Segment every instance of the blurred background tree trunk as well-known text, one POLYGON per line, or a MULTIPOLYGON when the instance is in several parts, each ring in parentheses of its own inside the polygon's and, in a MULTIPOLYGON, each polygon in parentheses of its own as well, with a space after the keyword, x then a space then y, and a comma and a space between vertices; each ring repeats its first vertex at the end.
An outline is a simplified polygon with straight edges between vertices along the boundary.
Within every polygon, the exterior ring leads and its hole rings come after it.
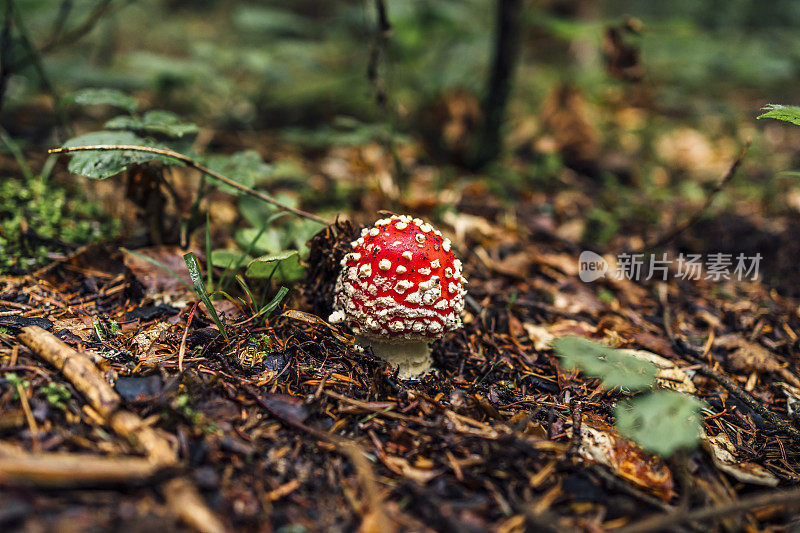
POLYGON ((502 138, 501 131, 508 99, 512 88, 514 70, 519 56, 522 0, 497 0, 495 43, 490 75, 482 104, 482 124, 477 136, 470 167, 474 169, 482 168, 497 158, 502 150, 502 138))

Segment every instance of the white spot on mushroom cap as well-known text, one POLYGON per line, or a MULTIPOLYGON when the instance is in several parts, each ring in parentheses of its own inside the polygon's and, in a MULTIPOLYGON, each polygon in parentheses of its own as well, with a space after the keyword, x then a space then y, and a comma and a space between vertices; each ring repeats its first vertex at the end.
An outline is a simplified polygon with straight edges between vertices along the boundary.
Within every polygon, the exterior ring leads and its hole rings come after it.
POLYGON ((377 236, 380 232, 381 231, 377 228, 373 228, 369 230, 369 235, 372 236, 377 236))
POLYGON ((431 267, 434 268, 439 268, 440 266, 440 260, 437 258, 431 262, 431 267))
POLYGON ((409 289, 414 286, 413 282, 406 280, 399 280, 396 285, 394 289, 397 293, 402 294, 406 292, 409 289))
POLYGON ((415 236, 416 241, 421 244, 425 242, 425 238, 424 234, 418 233, 415 236))
POLYGON ((360 265, 358 273, 359 277, 363 278, 370 277, 372 274, 372 269, 371 264, 367 263, 360 265))
POLYGON ((410 261, 413 259, 413 255, 411 251, 405 251, 400 255, 406 259, 410 261))
POLYGON ((423 275, 429 275, 431 274, 431 270, 432 269, 423 267, 418 269, 418 272, 423 275))
POLYGON ((427 223, 423 223, 425 224, 420 225, 420 230, 425 233, 427 233, 431 231, 433 229, 431 225, 427 223))
POLYGON ((408 226, 408 224, 404 222, 398 222, 395 224, 395 228, 398 230, 405 230, 408 226))
POLYGON ((383 258, 385 259, 381 259, 378 266, 379 266, 380 270, 384 271, 388 271, 391 267, 391 262, 389 259, 383 258))
POLYGON ((397 274, 401 275, 406 273, 407 272, 407 268, 406 267, 402 265, 398 265, 396 269, 397 274))
POLYGON ((449 252, 451 248, 451 243, 449 239, 445 239, 442 244, 443 249, 447 252, 449 252))

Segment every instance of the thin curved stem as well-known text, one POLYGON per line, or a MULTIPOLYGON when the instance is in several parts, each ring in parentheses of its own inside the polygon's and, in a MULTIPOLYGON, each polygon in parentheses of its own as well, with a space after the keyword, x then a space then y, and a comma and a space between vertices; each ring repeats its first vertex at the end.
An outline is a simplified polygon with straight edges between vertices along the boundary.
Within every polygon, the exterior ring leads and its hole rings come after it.
POLYGON ((265 194, 242 185, 196 162, 190 157, 168 149, 128 145, 95 145, 91 146, 69 147, 50 149, 47 153, 58 154, 85 151, 117 151, 124 150, 151 153, 174 159, 238 190, 275 206, 280 209, 294 214, 300 217, 312 220, 327 225, 331 223, 311 213, 285 205, 265 194))

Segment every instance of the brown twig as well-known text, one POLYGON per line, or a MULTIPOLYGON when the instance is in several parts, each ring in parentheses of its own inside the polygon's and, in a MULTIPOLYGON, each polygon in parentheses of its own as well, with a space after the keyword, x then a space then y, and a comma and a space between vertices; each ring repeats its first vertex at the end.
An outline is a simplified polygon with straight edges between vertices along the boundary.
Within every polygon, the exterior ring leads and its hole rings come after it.
MULTIPOLYGON (((104 418, 117 434, 127 439, 133 446, 146 454, 149 462, 155 466, 164 467, 178 465, 178 457, 168 441, 135 414, 120 408, 122 400, 105 380, 88 355, 76 351, 49 332, 37 326, 23 327, 19 339, 38 356, 61 371, 87 400, 93 409, 104 418)), ((162 486, 168 505, 174 513, 194 528, 205 533, 222 533, 227 530, 222 523, 208 508, 194 485, 187 479, 178 477, 165 482, 162 486)))
POLYGON ((187 336, 193 317, 200 302, 195 302, 188 316, 187 321, 186 327, 182 336, 179 350, 178 355, 178 366, 179 372, 183 372, 183 361, 185 353, 187 336))
POLYGON ((189 167, 199 171, 240 191, 273 205, 280 209, 294 214, 300 217, 312 220, 327 225, 331 223, 311 213, 285 205, 265 194, 242 185, 198 163, 186 155, 167 149, 128 145, 95 145, 94 146, 64 147, 47 150, 51 154, 57 154, 87 151, 130 151, 151 153, 177 160, 189 167))
POLYGON ((735 174, 744 158, 752 142, 748 139, 731 166, 723 177, 718 182, 707 197, 703 205, 691 216, 682 223, 678 224, 651 243, 646 244, 642 250, 659 248, 672 241, 678 236, 696 224, 711 204, 718 193, 728 184, 735 174))
POLYGON ((683 511, 677 511, 672 513, 653 516, 632 524, 613 530, 616 533, 644 533, 674 530, 675 526, 695 521, 702 521, 735 514, 740 514, 757 508, 773 506, 786 506, 800 504, 800 488, 787 491, 777 491, 760 494, 741 499, 735 502, 722 505, 702 508, 687 512, 683 511))
POLYGON ((38 326, 25 326, 18 339, 35 353, 58 370, 75 385, 76 389, 80 391, 95 410, 104 418, 108 418, 120 407, 121 399, 105 380, 87 355, 78 352, 56 337, 38 326))
POLYGON ((800 444, 800 432, 788 422, 766 408, 742 388, 725 376, 715 371, 703 361, 703 355, 707 352, 708 346, 701 351, 697 350, 675 335, 671 325, 672 313, 668 297, 666 285, 662 284, 657 287, 659 300, 662 306, 662 317, 664 330, 676 351, 689 357, 691 361, 697 365, 697 372, 714 380, 740 401, 767 421, 773 424, 776 428, 800 444))
POLYGON ((686 342, 676 338, 673 344, 679 352, 688 355, 697 366, 697 372, 714 380, 731 394, 760 416, 766 421, 774 425, 776 429, 792 438, 796 443, 800 444, 800 432, 792 426, 790 422, 782 418, 765 407, 748 393, 731 380, 708 366, 702 359, 699 351, 690 346, 686 342))
POLYGON ((94 486, 108 484, 138 484, 146 481, 159 471, 160 467, 145 458, 123 457, 106 457, 88 454, 56 453, 47 454, 31 454, 7 456, 0 456, 0 484, 23 485, 39 487, 61 487, 94 486))

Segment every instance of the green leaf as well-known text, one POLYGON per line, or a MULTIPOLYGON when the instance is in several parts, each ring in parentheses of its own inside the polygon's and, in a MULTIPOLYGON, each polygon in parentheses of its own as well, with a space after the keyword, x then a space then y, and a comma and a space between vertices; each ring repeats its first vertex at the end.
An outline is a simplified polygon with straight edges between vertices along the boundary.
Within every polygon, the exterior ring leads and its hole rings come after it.
MULTIPOLYGON (((104 179, 118 174, 124 171, 132 164, 141 164, 157 159, 166 164, 182 166, 184 164, 176 160, 151 153, 122 150, 115 150, 111 151, 86 151, 70 153, 71 159, 68 165, 68 170, 73 173, 96 179, 104 179)), ((130 145, 148 147, 163 148, 163 147, 127 131, 100 131, 85 134, 71 139, 64 144, 64 148, 86 146, 111 145, 130 145)))
POLYGON ((761 108, 766 112, 758 116, 757 119, 768 118, 789 122, 796 125, 800 125, 800 106, 771 104, 761 108))
POLYGON ((618 387, 631 391, 645 389, 653 386, 658 370, 652 362, 642 360, 618 350, 613 349, 585 338, 573 336, 568 336, 553 340, 552 346, 556 353, 562 357, 563 367, 570 369, 578 369, 587 375, 601 378, 604 386, 608 388, 618 387))
POLYGON ((245 228, 238 230, 235 234, 235 241, 243 248, 251 247, 254 254, 277 253, 287 247, 283 245, 285 234, 275 228, 269 228, 263 230, 256 228, 245 228))
MULTIPOLYGON (((235 265, 243 255, 243 252, 239 251, 222 249, 213 250, 211 254, 211 264, 215 267, 225 269, 235 265)), ((245 261, 250 261, 253 259, 245 257, 245 261)))
MULTIPOLYGON (((239 198, 239 211, 246 220, 254 227, 259 228, 269 221, 274 220, 276 216, 285 212, 279 212, 277 207, 252 196, 246 195, 239 198)), ((273 197, 279 202, 290 207, 299 207, 299 201, 296 196, 283 193, 278 193, 273 197)))
POLYGON ((184 258, 192 280, 196 294, 205 306, 208 312, 225 339, 228 340, 227 332, 216 311, 209 297, 204 284, 199 264, 196 257, 192 251, 184 255, 184 258))
POLYGON ((297 256, 299 252, 296 250, 285 250, 274 254, 265 255, 255 259, 249 263, 246 272, 246 276, 253 278, 266 278, 270 276, 275 266, 276 262, 281 263, 297 256))
POLYGON ((112 89, 93 89, 84 89, 70 94, 66 96, 62 100, 64 104, 85 105, 107 105, 119 108, 131 112, 138 110, 138 103, 134 98, 120 91, 112 89))
MULTIPOLYGON (((265 163, 257 152, 253 150, 245 150, 229 156, 212 155, 204 158, 205 163, 208 168, 248 188, 252 188, 257 179, 269 175, 271 171, 271 166, 265 163)), ((224 183, 218 183, 220 190, 234 194, 239 194, 240 191, 224 183)))
POLYGON ((180 138, 185 135, 197 133, 200 130, 196 124, 184 121, 181 117, 172 112, 160 110, 153 110, 145 113, 142 118, 134 117, 126 115, 122 115, 111 119, 104 124, 104 128, 114 130, 130 130, 149 133, 150 134, 160 134, 174 138, 180 138))
POLYGON ((704 405, 702 401, 690 395, 668 390, 660 390, 620 402, 615 409, 616 426, 621 434, 633 440, 646 450, 667 458, 679 449, 689 450, 696 447, 702 435, 702 419, 699 411, 704 405))

